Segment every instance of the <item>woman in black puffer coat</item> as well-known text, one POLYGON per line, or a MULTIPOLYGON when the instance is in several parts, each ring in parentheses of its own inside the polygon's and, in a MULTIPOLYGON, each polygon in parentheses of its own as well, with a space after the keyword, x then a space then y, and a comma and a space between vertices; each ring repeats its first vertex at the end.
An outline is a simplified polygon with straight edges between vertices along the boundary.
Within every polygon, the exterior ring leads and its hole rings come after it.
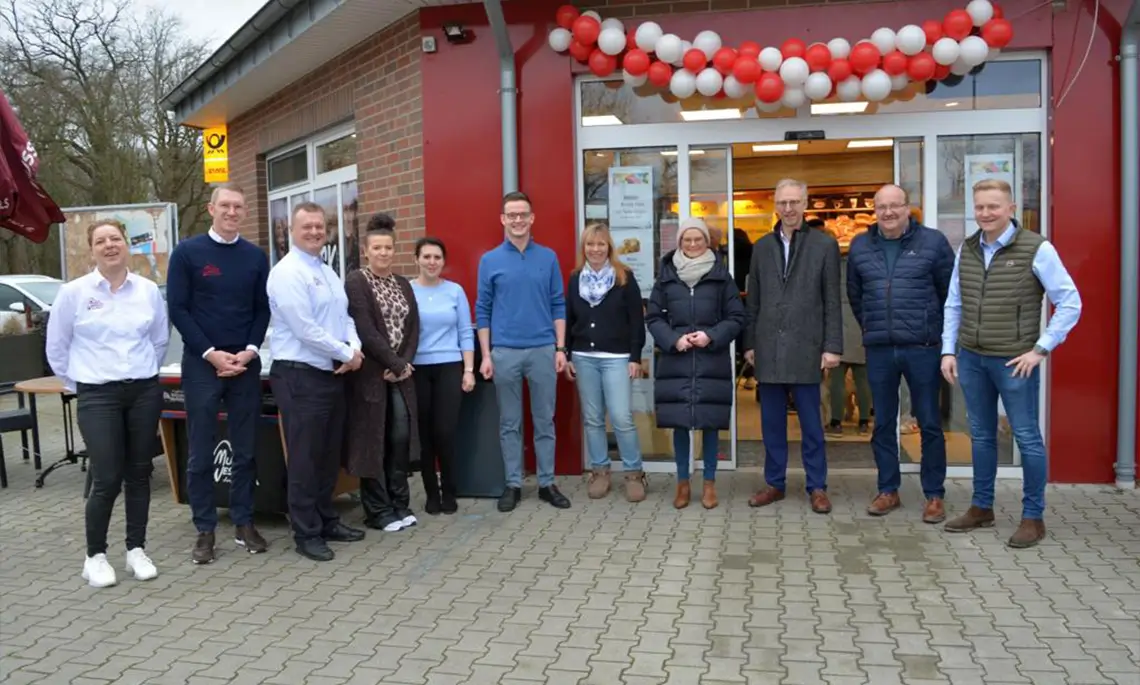
POLYGON ((678 482, 674 506, 682 509, 690 502, 690 431, 701 429, 704 485, 701 505, 710 509, 717 505, 715 482, 719 446, 718 431, 730 428, 735 381, 731 345, 746 325, 746 312, 738 290, 726 264, 710 249, 708 228, 701 219, 687 219, 679 226, 678 248, 663 257, 658 278, 653 287, 646 313, 646 323, 657 348, 654 396, 657 427, 674 429, 673 440, 678 482))

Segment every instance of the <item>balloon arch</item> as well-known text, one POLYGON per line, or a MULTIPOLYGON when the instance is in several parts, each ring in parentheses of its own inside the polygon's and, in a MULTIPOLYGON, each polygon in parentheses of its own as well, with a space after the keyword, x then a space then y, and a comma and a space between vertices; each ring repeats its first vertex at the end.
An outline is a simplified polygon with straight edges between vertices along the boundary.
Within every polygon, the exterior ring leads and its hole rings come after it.
POLYGON ((976 70, 1012 40, 1012 26, 996 3, 986 0, 971 0, 965 8, 952 10, 943 17, 901 27, 897 31, 884 26, 853 45, 843 37, 809 45, 799 38, 788 38, 778 48, 744 40, 738 47, 726 46, 716 31, 700 31, 691 42, 666 32, 653 21, 642 22, 631 33, 617 17, 604 19, 595 11, 580 12, 572 5, 561 6, 556 13, 557 25, 548 36, 549 47, 560 53, 567 52, 601 78, 620 70, 625 82, 636 88, 649 83, 683 100, 698 94, 708 98, 744 98, 753 93, 761 110, 773 112, 783 107, 798 108, 808 101, 818 102, 835 96, 840 102, 882 101, 913 83, 940 82, 951 83, 976 70))

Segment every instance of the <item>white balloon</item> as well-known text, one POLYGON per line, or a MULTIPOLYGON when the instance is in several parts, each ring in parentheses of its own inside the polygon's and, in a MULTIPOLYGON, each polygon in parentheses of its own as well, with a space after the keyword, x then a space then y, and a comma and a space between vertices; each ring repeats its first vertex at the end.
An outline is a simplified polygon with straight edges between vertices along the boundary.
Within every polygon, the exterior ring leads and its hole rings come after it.
POLYGON ((597 42, 598 47, 604 54, 615 56, 621 53, 626 48, 626 37, 624 31, 612 27, 601 30, 597 42))
POLYGON ((994 10, 992 3, 988 0, 971 0, 966 7, 966 11, 971 17, 975 27, 981 27, 993 18, 994 10))
POLYGON ((872 33, 870 41, 878 48, 881 54, 885 55, 895 50, 897 46, 897 38, 895 33, 891 28, 884 27, 876 30, 872 33))
POLYGON ((600 23, 601 23, 602 19, 599 13, 592 10, 591 10, 581 13, 581 16, 587 16, 592 17, 600 23))
POLYGON ((713 56, 722 46, 722 39, 716 32, 709 30, 705 30, 698 33, 693 41, 693 46, 702 51, 710 62, 713 56))
POLYGON ((773 47, 766 47, 760 52, 759 61, 762 67, 766 71, 775 72, 780 68, 783 58, 781 51, 777 48, 773 47))
POLYGON ((631 74, 627 71, 623 70, 623 79, 625 83, 635 88, 644 85, 648 79, 648 74, 645 73, 638 75, 631 74))
POLYGON ((858 76, 852 75, 837 84, 836 89, 837 98, 842 102, 853 102, 859 100, 862 95, 862 81, 858 76))
POLYGON ((663 32, 660 26, 654 21, 645 22, 638 26, 635 33, 635 41, 639 49, 648 52, 653 52, 657 49, 657 44, 663 36, 663 32))
POLYGON ((840 38, 834 38, 826 43, 833 59, 845 59, 850 55, 851 45, 846 39, 840 38))
POLYGON ((951 38, 947 37, 943 37, 934 43, 931 49, 931 53, 937 64, 944 65, 951 65, 959 58, 960 50, 958 42, 951 38))
POLYGON ((750 92, 754 93, 754 89, 748 85, 740 82, 731 74, 724 78, 723 89, 727 97, 733 99, 737 99, 745 97, 750 92))
POLYGON ((890 95, 892 86, 890 76, 884 71, 880 69, 874 69, 863 77, 861 85, 862 94, 868 101, 875 102, 882 101, 890 95))
POLYGON ((982 63, 987 59, 989 52, 989 47, 983 38, 976 36, 968 36, 959 43, 959 59, 972 66, 976 66, 982 63))
POLYGON ((823 72, 817 72, 808 76, 803 88, 805 95, 814 101, 824 100, 830 95, 832 84, 831 80, 827 73, 823 72))
POLYGON ((548 38, 548 42, 551 48, 557 52, 563 52, 569 49, 572 39, 572 34, 569 30, 559 27, 551 31, 548 38))
POLYGON ((977 65, 971 65, 960 57, 949 67, 952 74, 960 76, 965 76, 977 65))
POLYGON ((781 101, 784 106, 792 109, 796 109, 803 106, 807 100, 804 90, 798 87, 787 87, 784 92, 781 101))
POLYGON ((666 34, 657 40, 653 50, 660 61, 671 64, 678 60, 683 54, 683 45, 681 39, 674 34, 666 34))
POLYGON ((685 99, 694 95, 696 91, 696 76, 683 68, 674 72, 669 85, 670 92, 679 99, 685 99))
POLYGON ((693 48, 693 44, 689 41, 683 40, 680 55, 673 63, 676 66, 682 66, 684 59, 684 55, 688 53, 693 48))
POLYGON ((891 87, 893 92, 902 90, 909 86, 910 82, 909 76, 905 73, 893 76, 891 76, 891 87))
POLYGON ((764 112, 771 113, 778 111, 784 107, 783 103, 781 101, 771 102, 771 103, 758 100, 756 104, 758 109, 764 112))
POLYGON ((724 84, 724 80, 721 74, 714 68, 709 67, 702 70, 696 77, 696 90, 707 97, 712 97, 719 93, 724 84))
POLYGON ((805 60, 799 57, 791 57, 784 61, 779 68, 779 73, 786 86, 797 87, 803 84, 807 79, 810 73, 810 69, 805 60))
POLYGON ((908 56, 912 56, 922 52, 926 44, 926 35, 922 28, 916 25, 911 24, 903 27, 899 30, 896 36, 896 44, 899 51, 908 56))
POLYGON ((624 23, 618 18, 611 17, 602 21, 600 27, 603 31, 609 28, 616 28, 624 33, 625 29, 624 23))

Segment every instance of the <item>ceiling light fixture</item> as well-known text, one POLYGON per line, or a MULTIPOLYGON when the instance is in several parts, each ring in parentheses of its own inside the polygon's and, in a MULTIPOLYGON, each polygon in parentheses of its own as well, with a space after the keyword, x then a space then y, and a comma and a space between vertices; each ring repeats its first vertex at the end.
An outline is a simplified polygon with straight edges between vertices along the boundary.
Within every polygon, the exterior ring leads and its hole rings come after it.
POLYGON ((893 139, 870 139, 868 140, 852 140, 847 143, 847 149, 868 148, 893 147, 894 143, 893 139))
POLYGON ((781 152, 798 151, 798 143, 782 143, 778 144, 760 144, 752 145, 752 152, 781 152))
MULTIPOLYGON (((701 149, 689 149, 689 156, 697 156, 705 154, 705 150, 701 149)), ((659 153, 663 156, 678 156, 678 150, 664 150, 659 153)))
POLYGON ((836 103, 823 103, 811 105, 811 115, 817 115, 858 114, 865 112, 869 105, 869 102, 838 102, 836 103))
POLYGON ((583 116, 581 121, 583 127, 594 126, 624 125, 623 123, 619 118, 614 115, 596 115, 594 116, 583 116))
POLYGON ((742 119, 742 114, 740 109, 726 109, 721 109, 699 110, 681 111, 681 117, 686 121, 704 121, 719 120, 742 119))

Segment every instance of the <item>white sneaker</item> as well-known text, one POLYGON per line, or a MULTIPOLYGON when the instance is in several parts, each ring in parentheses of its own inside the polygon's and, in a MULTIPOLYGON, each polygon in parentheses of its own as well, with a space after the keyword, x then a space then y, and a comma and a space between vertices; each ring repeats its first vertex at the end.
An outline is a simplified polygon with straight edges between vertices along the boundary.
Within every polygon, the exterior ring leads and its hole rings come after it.
POLYGON ((126 555, 126 569, 134 574, 135 579, 142 581, 153 579, 157 576, 157 570, 153 563, 142 548, 135 548, 128 551, 126 555))
POLYGON ((101 553, 86 558, 82 574, 82 578, 87 581, 91 587, 102 588, 117 585, 117 579, 114 569, 108 561, 105 554, 101 553))
POLYGON ((384 526, 383 531, 386 532, 396 532, 401 530, 405 527, 403 521, 397 520, 384 526))
POLYGON ((408 527, 415 526, 418 521, 414 515, 409 515, 400 521, 403 527, 408 527))

